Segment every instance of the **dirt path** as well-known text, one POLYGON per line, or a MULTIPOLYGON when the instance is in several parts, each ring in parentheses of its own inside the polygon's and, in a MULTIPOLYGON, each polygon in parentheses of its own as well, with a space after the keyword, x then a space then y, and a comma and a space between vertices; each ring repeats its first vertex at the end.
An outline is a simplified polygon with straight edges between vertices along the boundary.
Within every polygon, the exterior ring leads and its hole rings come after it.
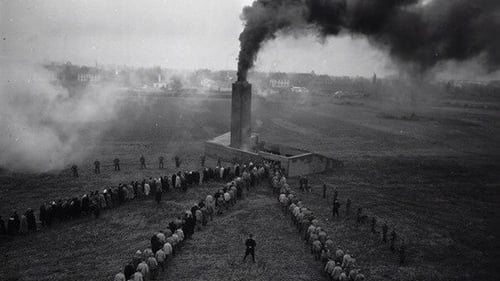
POLYGON ((219 217, 204 230, 195 234, 193 240, 187 242, 180 253, 170 263, 166 274, 162 276, 159 280, 318 280, 326 280, 321 273, 322 267, 320 263, 314 261, 312 256, 301 240, 295 229, 280 211, 274 198, 262 187, 257 192, 253 192, 244 200, 239 202, 231 210, 219 217), (244 242, 247 237, 248 233, 253 233, 257 242, 256 255, 256 262, 254 265, 248 257, 246 263, 241 262, 244 252, 244 242))

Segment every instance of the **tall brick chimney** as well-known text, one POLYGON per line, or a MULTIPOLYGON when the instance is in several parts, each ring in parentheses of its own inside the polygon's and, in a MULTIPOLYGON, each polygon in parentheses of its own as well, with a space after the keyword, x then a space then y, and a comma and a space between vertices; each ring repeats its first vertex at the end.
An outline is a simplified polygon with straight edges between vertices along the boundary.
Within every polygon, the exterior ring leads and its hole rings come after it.
POLYGON ((248 150, 250 149, 251 127, 251 84, 246 81, 238 81, 232 84, 231 120, 231 127, 230 146, 235 148, 248 150))

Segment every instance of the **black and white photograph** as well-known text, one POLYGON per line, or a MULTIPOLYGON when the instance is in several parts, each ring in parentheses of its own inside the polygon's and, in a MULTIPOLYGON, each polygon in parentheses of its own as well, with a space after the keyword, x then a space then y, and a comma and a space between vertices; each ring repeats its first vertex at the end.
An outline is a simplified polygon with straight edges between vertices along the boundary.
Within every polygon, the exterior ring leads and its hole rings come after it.
POLYGON ((500 271, 500 0, 22 0, 0 0, 0 281, 192 281, 497 281, 500 271))

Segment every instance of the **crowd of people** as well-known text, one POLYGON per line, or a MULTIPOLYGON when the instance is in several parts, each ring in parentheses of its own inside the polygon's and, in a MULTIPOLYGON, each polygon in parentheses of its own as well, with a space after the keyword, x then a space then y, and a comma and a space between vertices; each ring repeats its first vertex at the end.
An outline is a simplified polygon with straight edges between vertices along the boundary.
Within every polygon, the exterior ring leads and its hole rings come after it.
MULTIPOLYGON (((225 167, 218 161, 217 167, 203 167, 201 171, 180 171, 171 175, 161 176, 157 178, 144 178, 140 181, 132 181, 128 183, 121 183, 115 187, 107 188, 101 191, 97 190, 82 195, 69 198, 62 198, 42 203, 39 208, 38 224, 34 211, 30 208, 21 216, 14 210, 5 222, 0 215, 0 235, 6 234, 11 236, 22 235, 35 232, 43 227, 50 227, 54 224, 83 217, 94 216, 98 218, 103 210, 112 209, 130 201, 149 197, 160 203, 164 193, 169 192, 171 188, 187 192, 188 187, 198 185, 213 180, 229 181, 235 178, 241 178, 245 184, 242 186, 247 188, 256 183, 257 178, 261 178, 265 170, 264 166, 251 163, 247 166, 238 163, 225 167)), ((241 195, 242 187, 233 192, 241 195)), ((216 193, 216 200, 220 200, 220 193, 216 193)), ((180 164, 180 159, 176 159, 176 164, 180 164)), ((201 163, 204 164, 204 158, 201 163)))
MULTIPOLYGON (((356 260, 350 253, 335 246, 333 237, 330 237, 312 211, 306 207, 294 191, 292 191, 284 174, 278 168, 271 179, 271 185, 275 193, 279 193, 278 200, 282 210, 285 214, 291 218, 291 222, 295 225, 304 241, 309 245, 315 260, 320 261, 324 264, 324 272, 332 281, 360 281, 365 280, 365 277, 356 266, 356 260)), ((306 183, 301 180, 301 191, 306 183)))
POLYGON ((225 179, 230 181, 213 194, 210 194, 189 209, 184 212, 183 216, 179 216, 151 237, 151 247, 142 251, 138 250, 129 262, 125 265, 123 270, 116 274, 114 280, 117 281, 132 281, 157 280, 160 273, 166 270, 168 261, 172 259, 181 248, 185 240, 191 239, 195 231, 201 231, 208 222, 213 220, 213 214, 221 214, 235 204, 241 199, 244 191, 249 189, 263 180, 268 175, 265 165, 256 165, 251 163, 241 166, 236 164, 232 173, 230 167, 225 168, 221 165, 213 169, 204 169, 203 173, 207 175, 205 179, 225 179))

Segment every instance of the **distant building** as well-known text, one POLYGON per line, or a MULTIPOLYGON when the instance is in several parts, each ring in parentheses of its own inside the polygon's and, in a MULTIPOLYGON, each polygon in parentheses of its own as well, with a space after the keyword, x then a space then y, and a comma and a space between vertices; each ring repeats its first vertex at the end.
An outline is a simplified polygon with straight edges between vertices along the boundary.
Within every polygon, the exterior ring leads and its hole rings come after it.
POLYGON ((82 73, 78 73, 77 78, 78 81, 83 82, 97 82, 101 80, 101 76, 99 73, 91 72, 86 72, 82 73))
POLYGON ((153 84, 153 88, 158 89, 166 89, 168 86, 166 82, 162 81, 162 77, 161 74, 158 74, 158 81, 154 83, 153 84))
POLYGON ((291 83, 288 77, 285 73, 274 73, 270 75, 269 80, 270 87, 274 89, 286 89, 290 88, 291 83))

